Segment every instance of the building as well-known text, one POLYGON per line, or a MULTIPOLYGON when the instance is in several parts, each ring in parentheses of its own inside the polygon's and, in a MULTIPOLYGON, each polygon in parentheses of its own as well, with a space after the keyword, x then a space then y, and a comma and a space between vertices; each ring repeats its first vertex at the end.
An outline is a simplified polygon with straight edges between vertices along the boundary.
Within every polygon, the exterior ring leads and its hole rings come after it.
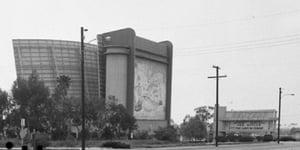
POLYGON ((219 126, 218 130, 221 135, 226 135, 232 133, 241 135, 254 136, 262 136, 268 134, 274 135, 277 133, 276 130, 276 112, 278 112, 274 109, 264 110, 250 110, 232 111, 228 111, 227 112, 226 107, 219 107, 219 126))
MULTIPOLYGON (((44 82, 47 87, 49 87, 50 92, 52 93, 57 84, 56 78, 61 75, 66 75, 71 78, 69 92, 68 90, 68 95, 73 97, 80 98, 81 96, 81 63, 80 42, 57 40, 31 39, 14 39, 13 44, 17 77, 27 79, 34 69, 39 75, 39 76, 44 82)), ((87 98, 90 99, 97 99, 99 96, 100 79, 99 71, 99 67, 98 46, 91 44, 85 44, 85 74, 86 82, 85 86, 87 98)))
POLYGON ((295 128, 295 127, 290 130, 290 135, 294 138, 296 139, 294 140, 300 141, 300 128, 295 128))
MULTIPOLYGON (((97 35, 98 45, 89 44, 85 44, 85 85, 86 93, 88 99, 94 99, 105 98, 108 102, 115 101, 125 106, 128 110, 137 120, 139 129, 152 131, 157 128, 167 126, 170 122, 171 96, 172 58, 172 43, 167 41, 159 42, 155 42, 136 36, 135 31, 129 28, 97 35)), ((52 93, 56 85, 56 78, 61 75, 68 75, 71 79, 70 88, 68 92, 69 96, 77 97, 81 97, 81 85, 80 42, 56 40, 26 39, 14 39, 13 44, 16 68, 18 77, 27 78, 35 69, 52 93)))
POLYGON ((100 51, 104 53, 103 59, 105 63, 105 96, 107 100, 116 99, 128 109, 130 113, 134 115, 138 122, 139 129, 152 131, 160 126, 167 126, 170 122, 171 89, 172 65, 172 45, 169 41, 159 42, 155 42, 136 36, 134 30, 130 29, 125 29, 98 35, 98 44, 100 51))

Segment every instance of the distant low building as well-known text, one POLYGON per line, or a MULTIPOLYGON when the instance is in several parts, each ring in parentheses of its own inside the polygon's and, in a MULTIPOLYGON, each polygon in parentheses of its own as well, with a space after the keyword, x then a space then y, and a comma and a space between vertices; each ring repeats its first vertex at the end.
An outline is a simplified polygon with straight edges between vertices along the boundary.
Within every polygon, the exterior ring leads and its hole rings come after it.
POLYGON ((300 128, 292 128, 290 132, 290 135, 294 138, 299 141, 300 139, 300 128))
MULTIPOLYGON (((259 110, 248 110, 232 111, 228 111, 227 112, 226 107, 223 106, 219 107, 219 123, 218 127, 219 133, 220 136, 230 134, 234 134, 252 136, 262 136, 268 134, 275 135, 276 131, 276 122, 277 120, 276 115, 277 111, 275 109, 259 110)), ((214 128, 215 130, 215 125, 214 128)))

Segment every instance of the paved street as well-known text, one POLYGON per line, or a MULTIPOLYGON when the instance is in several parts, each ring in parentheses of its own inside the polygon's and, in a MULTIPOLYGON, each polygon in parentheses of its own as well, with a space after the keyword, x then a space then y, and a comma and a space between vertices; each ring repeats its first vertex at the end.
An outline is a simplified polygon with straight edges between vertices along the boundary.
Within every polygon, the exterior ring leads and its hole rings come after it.
MULTIPOLYGON (((247 144, 227 145, 219 145, 219 147, 216 147, 212 145, 206 146, 200 146, 176 147, 153 148, 135 148, 131 150, 300 150, 300 142, 282 142, 282 143, 278 145, 278 144, 274 142, 275 143, 265 143, 251 144, 247 144)), ((53 150, 80 150, 80 148, 63 148, 58 147, 54 148, 48 148, 48 150, 50 149, 53 150)), ((111 148, 86 148, 86 150, 111 150, 111 148)), ((12 150, 20 150, 20 148, 15 148, 12 150)), ((6 150, 6 148, 0 148, 0 150, 6 150)))
MULTIPOLYGON (((152 148, 150 149, 153 150, 218 150, 216 149, 221 150, 300 150, 300 142, 287 142, 279 144, 276 143, 267 143, 251 144, 247 144, 229 145, 220 145, 220 146, 216 148, 215 146, 200 146, 182 147, 178 147, 160 148, 152 148)), ((146 150, 151 148, 142 148, 144 149, 135 149, 138 150, 146 150)))

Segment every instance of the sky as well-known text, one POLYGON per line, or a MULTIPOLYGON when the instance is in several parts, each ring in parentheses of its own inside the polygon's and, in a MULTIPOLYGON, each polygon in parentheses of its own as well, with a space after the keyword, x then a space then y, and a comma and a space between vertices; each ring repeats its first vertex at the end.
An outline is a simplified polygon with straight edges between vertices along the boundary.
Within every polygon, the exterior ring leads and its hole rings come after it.
POLYGON ((98 34, 129 27, 135 30, 137 35, 157 42, 168 40, 174 45, 172 91, 171 117, 179 125, 186 114, 195 115, 194 108, 206 105, 214 106, 215 102, 215 80, 206 78, 215 75, 215 69, 211 66, 216 65, 221 67, 220 74, 228 77, 220 79, 219 96, 219 102, 221 106, 227 106, 228 110, 278 109, 279 88, 283 87, 282 110, 282 120, 283 127, 288 127, 292 123, 297 123, 300 127, 300 85, 300 53, 299 49, 300 43, 300 1, 296 0, 184 0, 112 0, 108 1, 100 0, 2 0, 0 4, 1 31, 0 38, 0 67, 1 71, 0 88, 5 90, 10 91, 13 82, 16 78, 16 73, 13 52, 12 39, 56 39, 80 41, 80 27, 82 26, 90 30, 84 34, 87 40, 93 40, 98 34), (289 96, 292 92, 296 96, 289 96))

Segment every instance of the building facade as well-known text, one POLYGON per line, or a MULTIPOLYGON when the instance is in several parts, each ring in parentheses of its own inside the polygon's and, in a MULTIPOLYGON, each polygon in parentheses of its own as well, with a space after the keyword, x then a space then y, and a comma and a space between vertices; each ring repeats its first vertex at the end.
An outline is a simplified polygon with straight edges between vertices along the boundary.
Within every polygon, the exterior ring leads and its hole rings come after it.
POLYGON ((269 134, 274 135, 277 133, 276 130, 276 120, 277 122, 276 113, 277 112, 275 109, 263 110, 250 110, 232 111, 228 111, 227 112, 226 107, 219 107, 219 127, 218 129, 221 135, 225 135, 233 133, 234 134, 244 135, 251 136, 261 136, 269 134))
MULTIPOLYGON (((172 61, 172 43, 167 41, 159 42, 155 42, 136 36, 135 31, 130 28, 101 34, 97 35, 98 45, 89 44, 85 44, 85 90, 88 99, 94 99, 105 98, 106 102, 117 101, 117 103, 124 105, 127 109, 136 119, 140 130, 147 130, 152 131, 160 127, 165 127, 170 123, 171 95, 172 61)), ((81 97, 81 59, 80 42, 56 40, 28 39, 15 39, 13 42, 15 61, 17 73, 17 77, 27 79, 32 72, 36 71, 52 93, 57 84, 55 79, 61 75, 68 75, 71 79, 70 88, 68 92, 68 96, 81 97)))
MULTIPOLYGON (((71 78, 70 87, 68 91, 68 95, 77 98, 81 98, 81 63, 80 42, 57 40, 29 39, 14 39, 13 44, 17 77, 20 78, 28 79, 29 75, 35 70, 39 75, 40 79, 44 81, 45 85, 49 88, 50 92, 52 93, 57 84, 56 79, 58 77, 61 75, 66 75, 71 78)), ((99 96, 100 79, 99 70, 99 60, 98 53, 99 53, 97 45, 89 44, 85 44, 85 76, 86 80, 85 85, 87 99, 97 99, 99 96)))
POLYGON ((124 105, 137 120, 139 129, 152 131, 160 126, 162 127, 167 126, 170 122, 171 89, 172 65, 172 45, 169 41, 159 42, 155 42, 136 36, 134 30, 130 29, 125 29, 98 35, 98 44, 100 51, 104 52, 105 66, 105 74, 106 80, 105 87, 105 96, 108 101, 111 97, 119 103, 124 105))

